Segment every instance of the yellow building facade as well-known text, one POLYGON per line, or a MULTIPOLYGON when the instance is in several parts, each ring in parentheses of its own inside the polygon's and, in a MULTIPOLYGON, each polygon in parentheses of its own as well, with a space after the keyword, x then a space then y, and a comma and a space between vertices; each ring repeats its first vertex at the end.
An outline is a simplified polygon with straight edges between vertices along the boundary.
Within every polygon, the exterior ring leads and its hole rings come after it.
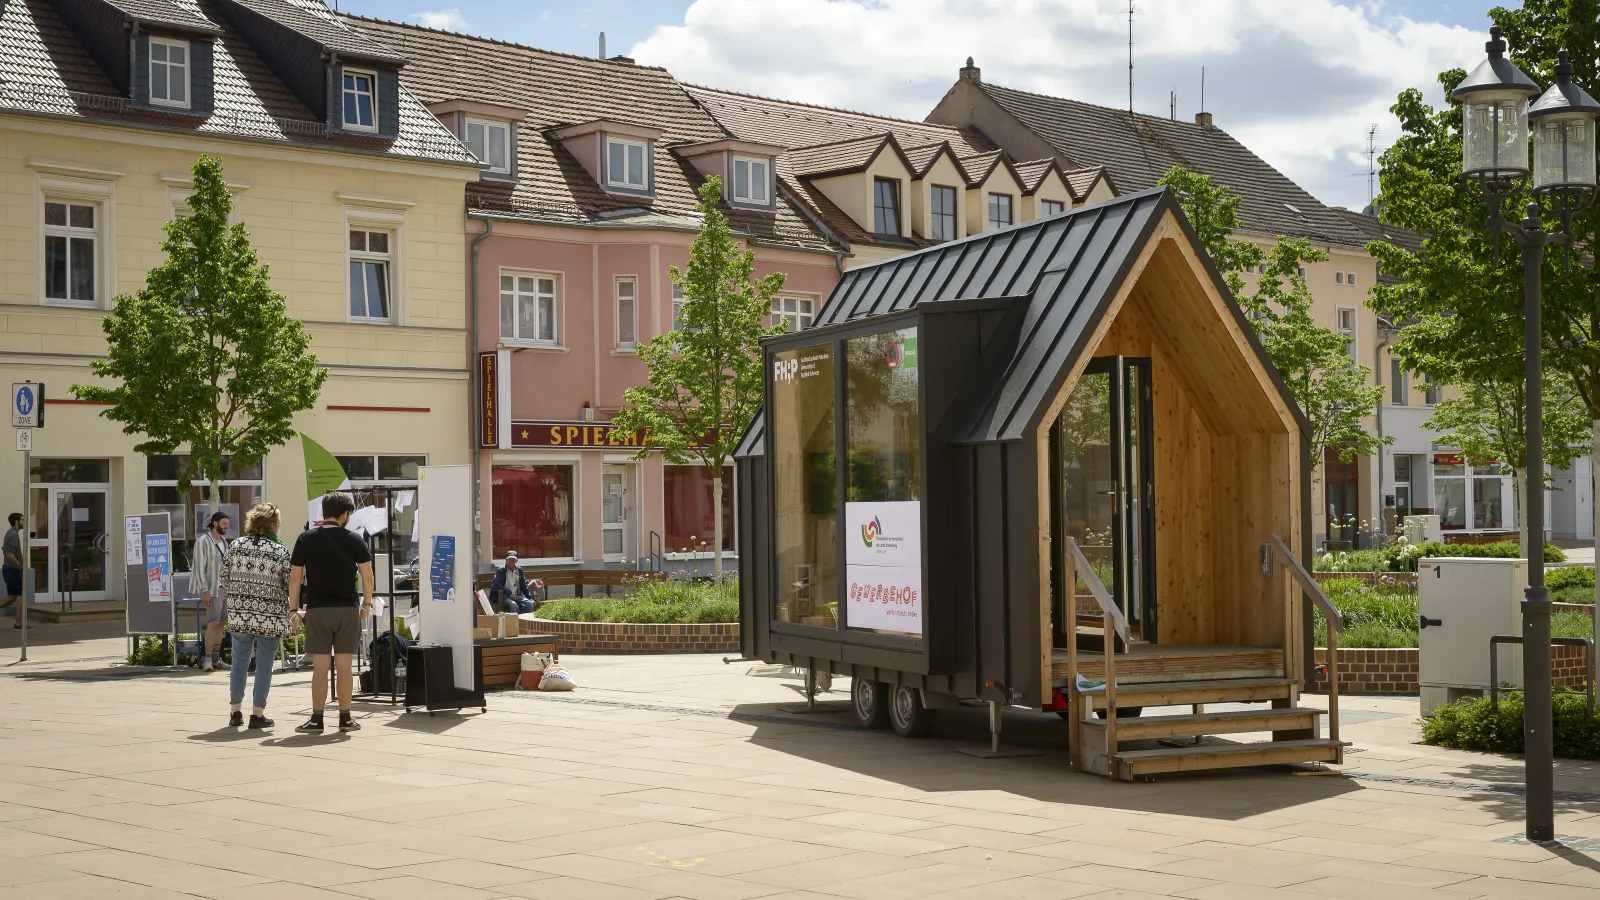
MULTIPOLYGON (((292 315, 303 321, 328 379, 314 408, 297 414, 294 427, 342 459, 354 485, 400 496, 413 489, 418 464, 469 464, 467 309, 465 295, 464 184, 480 171, 470 156, 409 94, 383 91, 381 75, 367 83, 374 118, 397 122, 392 134, 344 134, 338 108, 269 109, 252 121, 246 108, 219 125, 222 109, 195 123, 144 110, 137 83, 122 99, 113 80, 96 92, 76 90, 64 71, 75 49, 50 3, 7 3, 0 24, 10 37, 33 35, 63 67, 57 86, 27 96, 0 94, 0 382, 38 381, 46 384, 45 426, 33 432, 29 497, 23 498, 22 453, 12 452, 0 465, 0 503, 8 514, 29 506, 37 604, 122 599, 122 516, 149 511, 171 511, 175 545, 192 542, 200 518, 213 507, 233 511, 265 498, 283 509, 285 536, 296 534, 307 519, 305 466, 299 440, 275 449, 261 464, 231 468, 213 501, 196 489, 180 497, 175 482, 182 459, 146 458, 133 449, 142 438, 101 417, 106 408, 73 400, 70 385, 93 382, 89 364, 107 353, 101 320, 162 261, 163 225, 186 209, 191 167, 202 153, 220 157, 239 221, 292 315)), ((218 5, 203 4, 205 23, 145 23, 153 34, 187 45, 188 78, 200 81, 201 42, 208 43, 219 108, 230 82, 249 84, 265 97, 271 77, 218 5)))

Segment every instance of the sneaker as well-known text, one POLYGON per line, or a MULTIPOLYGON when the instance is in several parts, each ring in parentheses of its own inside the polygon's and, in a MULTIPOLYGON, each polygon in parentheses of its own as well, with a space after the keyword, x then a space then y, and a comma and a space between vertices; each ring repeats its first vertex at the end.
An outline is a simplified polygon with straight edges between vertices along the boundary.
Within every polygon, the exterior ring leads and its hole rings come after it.
POLYGON ((361 725, 357 722, 347 713, 341 714, 338 725, 338 729, 342 732, 356 731, 361 729, 361 725))
POLYGON ((312 733, 319 734, 324 731, 324 724, 321 717, 313 717, 306 722, 295 729, 299 733, 312 733))
POLYGON ((212 672, 214 668, 213 660, 209 657, 202 658, 200 667, 203 672, 212 672))
POLYGON ((231 711, 229 722, 229 727, 240 727, 244 725, 244 721, 242 712, 238 710, 231 711))
POLYGON ((249 719, 249 729, 255 730, 272 728, 275 724, 273 720, 263 715, 252 714, 249 719))

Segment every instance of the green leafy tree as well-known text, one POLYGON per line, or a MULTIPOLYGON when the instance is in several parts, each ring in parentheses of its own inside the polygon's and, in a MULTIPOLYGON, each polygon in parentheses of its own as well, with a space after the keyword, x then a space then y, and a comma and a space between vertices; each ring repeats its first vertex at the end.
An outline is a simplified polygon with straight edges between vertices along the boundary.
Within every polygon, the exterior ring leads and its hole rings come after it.
MULTIPOLYGON (((1175 190, 1191 225, 1234 297, 1249 318, 1266 353, 1311 425, 1313 446, 1335 448, 1343 461, 1374 453, 1393 438, 1379 439, 1363 427, 1363 420, 1373 412, 1382 395, 1382 386, 1367 384, 1371 369, 1350 359, 1347 339, 1314 321, 1311 312, 1312 298, 1300 269, 1305 264, 1324 261, 1328 256, 1304 240, 1279 236, 1270 248, 1231 238, 1238 226, 1238 197, 1204 175, 1174 167, 1159 182, 1175 190), (1247 267, 1263 266, 1253 293, 1247 290, 1243 275, 1247 267)), ((1313 455, 1313 466, 1320 462, 1321 454, 1313 455)))
MULTIPOLYGON (((1461 108, 1452 103, 1433 109, 1414 88, 1401 93, 1392 109, 1400 123, 1401 137, 1381 156, 1379 214, 1384 221, 1416 231, 1422 241, 1419 251, 1381 241, 1367 247, 1396 283, 1378 285, 1370 293, 1369 306, 1405 326, 1390 348, 1410 369, 1462 389, 1463 396, 1444 413, 1453 434, 1486 430, 1520 437, 1523 428, 1501 411, 1510 398, 1520 398, 1524 376, 1522 264, 1515 246, 1487 229, 1488 211, 1474 185, 1462 181, 1461 108)), ((1546 368, 1568 380, 1566 385, 1546 387, 1546 460, 1555 465, 1569 464, 1600 431, 1600 280, 1590 265, 1565 265, 1562 252, 1547 252, 1542 271, 1545 329, 1543 351, 1546 368), (1575 439, 1568 427, 1575 406, 1589 420, 1590 440, 1575 439)), ((1591 92, 1596 88, 1596 58, 1600 51, 1600 21, 1595 0, 1527 0, 1519 10, 1495 9, 1488 16, 1507 36, 1513 61, 1540 83, 1551 83, 1557 50, 1569 49, 1575 68, 1574 80, 1591 92)), ((1591 211, 1572 221, 1579 237, 1596 233, 1600 211, 1591 211)), ((1466 75, 1462 69, 1442 71, 1437 78, 1447 96, 1466 75)), ((1509 199, 1503 214, 1519 219, 1531 193, 1509 199)), ((1518 452, 1492 454, 1518 468, 1519 483, 1525 481, 1518 452)))
POLYGON ((763 322, 770 313, 772 295, 782 288, 786 277, 778 272, 753 280, 755 253, 738 246, 720 209, 721 179, 712 176, 700 187, 698 206, 703 225, 693 244, 686 273, 672 266, 669 275, 685 297, 674 330, 645 342, 637 351, 647 368, 647 383, 628 389, 612 425, 625 431, 648 430, 638 458, 657 450, 671 464, 700 463, 713 475, 715 572, 720 581, 723 569, 722 471, 761 403, 763 388, 759 343, 761 336, 783 332, 783 326, 766 327, 763 322))
POLYGON ((145 286, 135 294, 116 297, 116 309, 101 320, 108 342, 107 358, 91 363, 91 373, 109 384, 71 386, 75 398, 109 405, 100 415, 121 424, 125 433, 144 436, 134 448, 145 455, 170 454, 188 448, 190 464, 179 476, 180 490, 186 492, 195 478, 214 481, 221 477, 224 456, 250 464, 293 437, 293 414, 314 405, 327 374, 312 354, 301 322, 287 314, 283 297, 271 289, 267 267, 258 261, 243 224, 229 224, 232 202, 218 158, 202 155, 192 169, 194 192, 188 202, 191 213, 165 225, 164 262, 147 274, 145 286))

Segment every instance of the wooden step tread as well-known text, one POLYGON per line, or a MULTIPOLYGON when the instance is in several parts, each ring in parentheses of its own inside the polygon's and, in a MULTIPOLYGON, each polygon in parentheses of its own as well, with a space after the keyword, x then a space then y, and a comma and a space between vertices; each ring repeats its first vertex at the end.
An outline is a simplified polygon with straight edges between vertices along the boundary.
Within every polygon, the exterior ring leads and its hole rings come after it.
MULTIPOLYGON (((1284 709, 1258 709, 1169 716, 1164 715, 1133 718, 1118 718, 1117 723, 1117 740, 1145 740, 1203 735, 1315 729, 1319 716, 1327 714, 1323 709, 1297 708, 1284 709)), ((1091 719, 1083 723, 1089 728, 1104 728, 1105 720, 1091 719)))
POLYGON ((1111 758, 1119 776, 1125 779, 1141 775, 1252 766, 1310 762, 1338 762, 1343 744, 1329 739, 1233 744, 1206 744, 1190 747, 1132 751, 1120 751, 1111 758))
MULTIPOLYGON (((1194 678, 1218 679, 1284 677, 1286 672, 1282 649, 1221 646, 1163 647, 1135 642, 1126 653, 1116 654, 1115 668, 1118 684, 1165 682, 1194 678)), ((1078 655, 1078 671, 1087 678, 1103 679, 1105 670, 1103 653, 1082 650, 1078 655)), ((1056 650, 1052 660, 1052 679, 1064 682, 1071 675, 1065 651, 1056 650)))
MULTIPOLYGON (((1286 678, 1233 678, 1229 679, 1161 682, 1117 686, 1117 703, 1118 707, 1181 705, 1230 702, 1251 702, 1287 698, 1297 682, 1286 678)), ((1084 694, 1094 709, 1105 709, 1105 691, 1084 694)))

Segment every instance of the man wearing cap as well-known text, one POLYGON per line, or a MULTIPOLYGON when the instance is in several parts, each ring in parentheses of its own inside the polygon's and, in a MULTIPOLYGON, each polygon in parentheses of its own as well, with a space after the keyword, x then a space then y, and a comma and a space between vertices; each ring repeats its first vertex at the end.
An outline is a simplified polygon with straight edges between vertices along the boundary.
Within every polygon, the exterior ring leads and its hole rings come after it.
POLYGON ((515 550, 506 552, 505 563, 497 572, 490 591, 491 600, 505 613, 528 613, 534 611, 534 604, 529 583, 525 575, 518 565, 518 556, 515 550))

